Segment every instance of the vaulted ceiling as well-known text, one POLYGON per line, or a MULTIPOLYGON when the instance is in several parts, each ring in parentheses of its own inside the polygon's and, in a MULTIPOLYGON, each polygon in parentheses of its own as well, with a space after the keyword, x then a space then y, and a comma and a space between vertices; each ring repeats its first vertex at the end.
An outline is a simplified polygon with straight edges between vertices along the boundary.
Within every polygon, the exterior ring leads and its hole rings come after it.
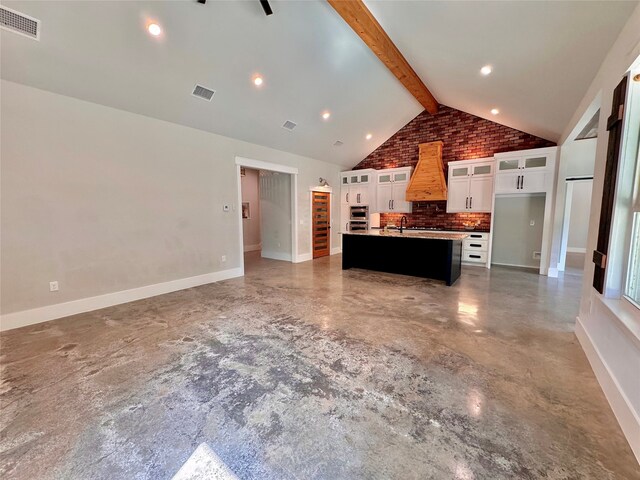
MULTIPOLYGON (((3 5, 42 20, 40 42, 2 30, 1 36, 1 78, 69 96, 347 166, 355 164, 423 110, 420 105, 325 1, 271 1, 274 14, 266 17, 258 1, 198 3, 194 0, 157 2, 117 2, 97 1, 3 1, 3 5), (196 82, 217 91, 210 103, 190 95, 196 82), (144 27, 153 20, 164 29, 159 37, 151 37, 144 27), (263 75, 264 84, 258 89, 251 81, 255 74, 263 75), (291 132, 280 127, 287 119, 298 124, 291 132), (320 117, 326 109, 332 113, 327 121, 320 117)), ((369 2, 369 8, 439 102, 556 141, 636 2, 369 2), (486 78, 479 74, 480 66, 491 64, 495 71, 486 78), (494 117, 488 111, 495 107, 502 113, 494 117)))

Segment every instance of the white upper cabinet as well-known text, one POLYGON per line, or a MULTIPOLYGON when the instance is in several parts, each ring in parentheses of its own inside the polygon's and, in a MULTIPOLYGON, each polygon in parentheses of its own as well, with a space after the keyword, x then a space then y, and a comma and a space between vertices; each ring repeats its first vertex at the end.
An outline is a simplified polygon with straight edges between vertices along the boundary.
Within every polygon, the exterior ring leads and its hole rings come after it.
POLYGON ((448 180, 447 212, 490 212, 492 207, 494 174, 495 163, 492 157, 472 160, 449 162, 448 167, 448 180))
POLYGON ((369 205, 373 208, 372 202, 375 202, 375 188, 376 186, 374 181, 376 170, 372 169, 357 170, 344 172, 341 173, 341 204, 356 205, 369 205))
POLYGON ((377 199, 375 213, 411 213, 412 209, 412 203, 406 201, 406 191, 411 177, 412 167, 402 167, 398 168, 381 170, 377 172, 377 184, 376 193, 377 199))
POLYGON ((495 194, 542 193, 546 192, 552 187, 551 182, 553 178, 553 165, 557 147, 515 152, 502 153, 495 155, 497 168, 495 182, 495 194))

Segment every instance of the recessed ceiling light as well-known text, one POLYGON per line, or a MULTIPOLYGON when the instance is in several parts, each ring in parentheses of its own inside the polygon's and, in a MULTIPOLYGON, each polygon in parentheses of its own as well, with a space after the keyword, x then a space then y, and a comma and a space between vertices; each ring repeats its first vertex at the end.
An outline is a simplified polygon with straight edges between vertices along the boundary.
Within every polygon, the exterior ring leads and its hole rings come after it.
POLYGON ((261 76, 257 75, 253 77, 253 83, 257 86, 261 86, 263 83, 263 79, 261 76))
POLYGON ((322 113, 322 117, 324 120, 328 120, 330 118, 331 114, 329 111, 326 111, 322 113))
POLYGON ((365 140, 370 140, 372 138, 372 134, 370 133, 368 133, 365 138, 367 139, 365 140))
POLYGON ((493 115, 495 115, 499 114, 499 110, 495 108, 491 109, 490 113, 493 115))
POLYGON ((482 75, 484 75, 486 76, 492 73, 492 67, 489 65, 485 65, 487 66, 483 66, 480 71, 482 75))
POLYGON ((155 23, 152 23, 148 25, 147 29, 150 34, 154 36, 158 36, 162 33, 162 29, 159 25, 155 23))

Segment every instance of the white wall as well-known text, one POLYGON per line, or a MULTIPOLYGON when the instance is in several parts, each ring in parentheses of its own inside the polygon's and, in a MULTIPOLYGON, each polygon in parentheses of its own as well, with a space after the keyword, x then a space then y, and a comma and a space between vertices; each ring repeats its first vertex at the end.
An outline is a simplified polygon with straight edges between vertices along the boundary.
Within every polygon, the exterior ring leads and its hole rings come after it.
POLYGON ((261 221, 260 210, 259 187, 259 171, 247 168, 245 171, 245 176, 241 177, 242 202, 249 202, 250 218, 243 218, 243 239, 244 251, 251 251, 260 250, 261 246, 261 221))
POLYGON ((545 195, 526 195, 524 196, 496 196, 494 213, 492 259, 492 264, 540 268, 540 258, 534 259, 533 252, 541 252, 543 233, 545 202, 545 195))
MULTIPOLYGON (((339 185, 339 166, 178 125, 59 95, 3 80, 0 85, 1 119, 1 298, 2 328, 8 328, 52 318, 52 313, 32 309, 220 271, 233 272, 241 266, 239 211, 235 157, 240 156, 298 168, 299 256, 311 258, 310 185, 316 185, 319 177, 327 178, 331 184, 339 185), (48 283, 53 280, 59 281, 60 291, 50 294, 48 283), (232 211, 223 213, 223 203, 232 206, 232 211)), ((338 229, 334 228, 334 242, 338 244, 338 229)), ((340 207, 335 199, 334 212, 340 207)))
POLYGON ((291 228, 292 213, 291 208, 291 175, 273 172, 260 172, 260 201, 262 229, 262 257, 290 261, 292 257, 291 228))
POLYGON ((570 210, 567 244, 568 251, 573 252, 585 252, 586 250, 590 215, 589 207, 591 203, 592 187, 592 181, 574 181, 571 190, 571 212, 570 210))
MULTIPOLYGON (((629 207, 633 175, 628 172, 628 161, 630 152, 623 152, 617 188, 618 201, 614 215, 614 222, 610 243, 610 254, 607 260, 607 286, 606 295, 599 294, 592 286, 593 266, 592 262, 586 262, 583 282, 581 304, 576 326, 576 333, 624 433, 636 456, 640 461, 640 379, 637 367, 640 363, 640 311, 620 297, 620 288, 624 279, 625 249, 624 241, 629 227, 624 220, 624 209, 629 207)), ((561 146, 564 150, 567 139, 574 138, 579 126, 579 121, 590 107, 601 97, 601 109, 596 150, 591 213, 587 243, 587 252, 593 251, 596 245, 606 162, 607 142, 606 120, 611 114, 612 95, 617 84, 640 55, 640 5, 635 10, 602 64, 597 74, 562 136, 561 146)), ((632 136, 638 133, 631 128, 627 133, 632 136)))

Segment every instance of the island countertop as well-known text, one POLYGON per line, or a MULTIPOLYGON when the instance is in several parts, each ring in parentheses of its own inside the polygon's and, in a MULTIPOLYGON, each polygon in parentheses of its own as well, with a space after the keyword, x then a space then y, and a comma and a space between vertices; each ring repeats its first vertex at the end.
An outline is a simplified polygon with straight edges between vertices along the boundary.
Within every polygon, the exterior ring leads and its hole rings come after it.
POLYGON ((375 229, 373 230, 367 230, 347 232, 342 232, 343 235, 356 235, 367 236, 384 237, 407 238, 416 238, 436 240, 462 240, 470 236, 466 233, 450 233, 434 231, 419 231, 405 230, 402 234, 397 230, 392 230, 386 231, 379 229, 375 229))

